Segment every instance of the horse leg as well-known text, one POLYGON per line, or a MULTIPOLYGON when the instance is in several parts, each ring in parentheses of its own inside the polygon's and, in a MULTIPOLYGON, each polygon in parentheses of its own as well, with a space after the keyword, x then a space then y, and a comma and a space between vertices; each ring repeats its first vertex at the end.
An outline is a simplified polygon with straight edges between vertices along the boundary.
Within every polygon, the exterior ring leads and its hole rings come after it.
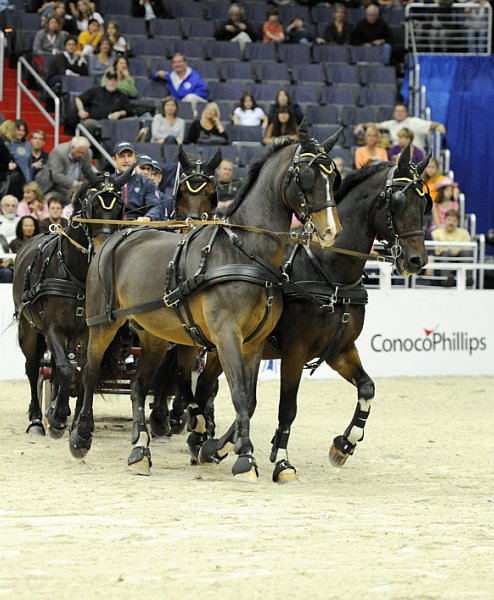
POLYGON ((146 425, 145 412, 145 400, 150 389, 150 385, 155 379, 156 372, 166 352, 168 343, 152 336, 148 336, 142 331, 140 339, 142 350, 141 356, 134 379, 131 384, 131 394, 133 417, 133 424, 131 438, 133 446, 131 453, 128 459, 128 464, 136 474, 146 476, 150 475, 150 469, 152 465, 151 452, 149 448, 150 436, 146 425))
POLYGON ((244 355, 235 342, 218 348, 218 358, 224 370, 229 386, 236 413, 236 419, 225 435, 218 440, 210 440, 204 452, 204 456, 207 450, 210 456, 213 449, 214 455, 222 458, 233 449, 238 457, 232 468, 232 472, 235 478, 249 482, 258 482, 258 469, 253 453, 253 447, 250 437, 250 420, 255 410, 256 404, 256 389, 257 379, 263 347, 262 343, 256 347, 244 348, 244 355))
POLYGON ((287 448, 292 424, 297 416, 297 396, 307 352, 306 347, 301 343, 295 349, 291 343, 281 346, 291 348, 287 354, 282 353, 281 368, 280 397, 278 415, 278 425, 272 440, 272 448, 270 456, 270 461, 275 464, 272 477, 273 482, 281 484, 299 482, 295 468, 289 461, 287 448))
POLYGON ((19 343, 22 351, 26 359, 25 362, 26 374, 30 383, 31 396, 28 413, 29 424, 25 432, 32 435, 45 436, 45 429, 43 423, 43 416, 38 395, 38 379, 41 359, 43 354, 44 342, 42 336, 35 331, 26 320, 22 318, 19 322, 19 343))
POLYGON ((343 466, 350 455, 352 455, 358 442, 362 441, 364 437, 364 430, 370 411, 372 400, 375 394, 375 384, 363 368, 356 346, 352 345, 350 349, 334 360, 328 362, 329 366, 339 373, 342 377, 354 385, 357 389, 358 396, 357 405, 352 420, 342 435, 335 437, 329 452, 329 462, 335 466, 343 466))
POLYGON ((87 347, 87 362, 83 374, 84 398, 81 409, 70 433, 69 444, 71 454, 78 459, 84 458, 91 447, 94 428, 93 409, 93 395, 99 379, 100 367, 106 350, 111 343, 122 323, 117 321, 92 327, 89 330, 89 339, 87 347))
POLYGON ((71 413, 69 403, 69 399, 74 368, 67 356, 64 341, 59 335, 50 328, 46 333, 46 342, 52 354, 52 359, 56 366, 56 378, 58 385, 57 393, 51 404, 47 414, 48 424, 48 431, 53 438, 58 439, 63 435, 67 426, 68 417, 71 413))

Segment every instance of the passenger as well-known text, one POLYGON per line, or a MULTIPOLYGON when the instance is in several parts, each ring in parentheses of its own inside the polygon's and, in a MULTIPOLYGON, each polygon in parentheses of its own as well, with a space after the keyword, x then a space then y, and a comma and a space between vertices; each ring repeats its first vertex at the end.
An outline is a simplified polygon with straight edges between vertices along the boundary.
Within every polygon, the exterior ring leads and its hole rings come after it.
MULTIPOLYGON (((134 171, 129 181, 122 188, 122 195, 124 202, 124 211, 125 217, 135 219, 140 222, 148 222, 160 219, 161 215, 159 203, 160 197, 159 192, 153 180, 143 176, 134 169, 134 171)), ((114 146, 113 151, 113 158, 116 164, 115 178, 127 170, 130 166, 135 166, 137 158, 137 154, 135 148, 131 142, 123 141, 114 146)))

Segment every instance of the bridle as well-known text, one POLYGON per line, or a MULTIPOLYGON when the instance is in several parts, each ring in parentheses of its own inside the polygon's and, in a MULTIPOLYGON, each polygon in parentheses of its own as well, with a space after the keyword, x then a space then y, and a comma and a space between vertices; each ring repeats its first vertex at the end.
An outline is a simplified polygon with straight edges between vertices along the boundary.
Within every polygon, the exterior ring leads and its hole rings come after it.
MULTIPOLYGON (((109 212, 114 210, 116 202, 120 203, 119 217, 122 217, 123 205, 121 195, 115 186, 115 182, 111 177, 109 173, 105 172, 104 179, 102 187, 98 188, 91 184, 83 198, 79 198, 81 206, 80 210, 73 215, 89 219, 93 219, 93 208, 95 203, 99 202, 102 209, 109 212)), ((117 228, 110 223, 87 224, 89 223, 71 221, 72 228, 82 227, 88 242, 88 253, 90 257, 93 253, 92 242, 92 237, 99 234, 112 234, 117 228)))
MULTIPOLYGON (((213 186, 213 192, 211 202, 211 211, 216 208, 218 201, 218 195, 214 175, 209 175, 203 171, 203 163, 201 159, 197 159, 195 163, 195 168, 188 174, 184 172, 180 174, 181 168, 180 161, 178 164, 173 193, 174 214, 178 214, 179 200, 179 190, 181 184, 185 184, 188 192, 193 195, 198 195, 206 186, 210 182, 213 186)), ((192 213, 188 213, 186 218, 200 220, 203 215, 192 213)))
POLYGON ((317 212, 325 208, 337 206, 334 197, 328 189, 327 200, 312 206, 308 202, 306 192, 313 188, 315 181, 315 176, 312 166, 317 165, 325 176, 330 176, 336 174, 333 184, 333 190, 335 191, 340 187, 341 181, 341 177, 334 162, 326 153, 322 147, 317 147, 317 153, 309 152, 302 152, 302 146, 299 144, 296 149, 293 159, 293 163, 289 168, 283 183, 283 187, 285 193, 291 182, 294 181, 297 188, 297 194, 298 206, 293 209, 298 219, 304 226, 304 230, 308 233, 312 233, 314 229, 312 221, 312 213, 317 212), (307 167, 302 170, 300 168, 301 163, 307 163, 307 167))
MULTIPOLYGON (((393 244, 390 248, 390 253, 395 261, 402 253, 402 248, 399 240, 411 237, 424 237, 425 233, 423 229, 412 230, 403 232, 399 232, 394 221, 394 217, 400 214, 405 210, 406 204, 406 193, 411 187, 416 194, 421 197, 425 196, 427 201, 425 213, 431 212, 432 206, 432 201, 429 190, 427 186, 427 191, 422 190, 425 183, 420 176, 415 165, 409 164, 412 177, 394 177, 396 171, 399 166, 393 166, 386 180, 384 190, 380 192, 378 197, 380 202, 375 205, 375 210, 385 202, 387 226, 393 240, 393 244)), ((380 240, 389 245, 389 241, 381 238, 380 240)))

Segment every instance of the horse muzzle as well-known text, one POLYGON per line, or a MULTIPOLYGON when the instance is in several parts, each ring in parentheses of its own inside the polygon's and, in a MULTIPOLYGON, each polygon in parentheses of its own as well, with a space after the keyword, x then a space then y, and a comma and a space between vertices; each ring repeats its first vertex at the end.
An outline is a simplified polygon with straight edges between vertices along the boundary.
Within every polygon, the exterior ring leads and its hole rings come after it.
POLYGON ((319 224, 317 218, 314 218, 314 223, 319 243, 320 243, 322 247, 331 247, 339 236, 343 229, 340 221, 336 207, 331 206, 326 209, 325 214, 325 224, 319 224))

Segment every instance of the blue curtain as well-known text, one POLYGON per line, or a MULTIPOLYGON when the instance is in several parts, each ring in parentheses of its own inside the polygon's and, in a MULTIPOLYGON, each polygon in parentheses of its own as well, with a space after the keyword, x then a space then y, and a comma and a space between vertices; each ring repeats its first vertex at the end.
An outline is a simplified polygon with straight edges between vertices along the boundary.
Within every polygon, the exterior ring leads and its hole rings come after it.
MULTIPOLYGON (((494 56, 484 57, 420 56, 421 84, 427 85, 427 104, 431 107, 432 119, 444 123, 447 129, 447 146, 451 152, 451 167, 466 199, 466 211, 476 213, 479 233, 494 227, 494 141, 491 133, 494 122, 494 56)), ((408 77, 405 76, 402 91, 404 99, 408 99, 408 77)))

